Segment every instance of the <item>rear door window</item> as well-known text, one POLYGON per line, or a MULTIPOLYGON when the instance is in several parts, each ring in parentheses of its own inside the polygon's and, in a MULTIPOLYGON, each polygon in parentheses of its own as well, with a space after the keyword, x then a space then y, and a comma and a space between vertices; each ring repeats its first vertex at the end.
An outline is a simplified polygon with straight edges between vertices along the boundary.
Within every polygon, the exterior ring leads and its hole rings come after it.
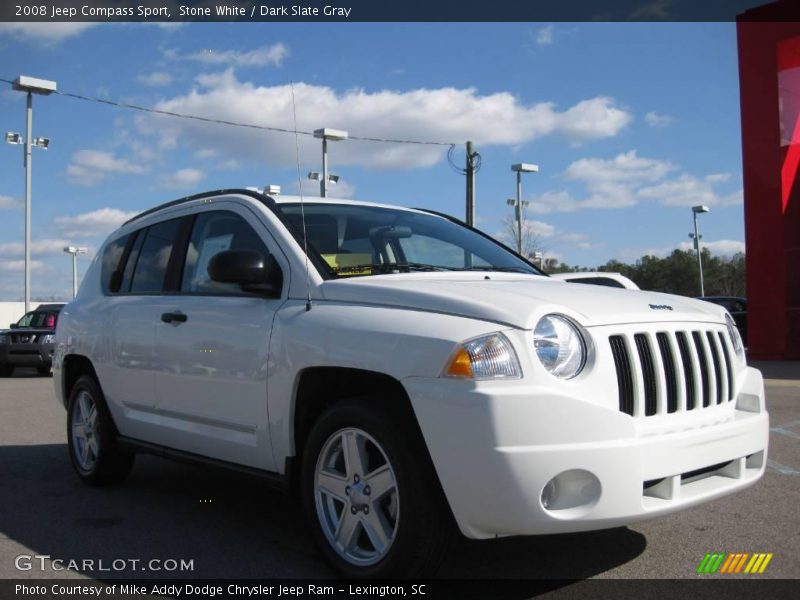
POLYGON ((130 291, 136 293, 155 293, 163 291, 165 278, 177 237, 181 219, 171 219, 151 226, 147 229, 136 264, 131 285, 130 291))

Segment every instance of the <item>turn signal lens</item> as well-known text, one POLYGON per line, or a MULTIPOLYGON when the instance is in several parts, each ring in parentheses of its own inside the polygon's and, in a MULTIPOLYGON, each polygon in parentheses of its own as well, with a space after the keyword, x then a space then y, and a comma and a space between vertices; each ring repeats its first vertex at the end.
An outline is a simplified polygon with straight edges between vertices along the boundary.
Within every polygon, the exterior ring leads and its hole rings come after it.
POLYGON ((445 369, 444 375, 452 377, 476 379, 517 378, 521 377, 521 371, 516 354, 509 340, 501 334, 494 334, 464 342, 454 354, 445 369))

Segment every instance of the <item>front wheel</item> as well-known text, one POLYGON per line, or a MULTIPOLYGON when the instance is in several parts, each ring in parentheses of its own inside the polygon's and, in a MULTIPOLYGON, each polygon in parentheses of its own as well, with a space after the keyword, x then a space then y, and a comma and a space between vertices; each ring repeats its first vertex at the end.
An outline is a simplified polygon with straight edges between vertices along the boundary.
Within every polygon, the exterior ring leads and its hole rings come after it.
POLYGON ((12 377, 14 370, 14 366, 7 364, 0 364, 0 377, 12 377))
POLYGON ((70 395, 67 414, 69 451, 72 464, 79 477, 86 483, 92 485, 107 485, 120 482, 127 477, 133 465, 135 455, 120 449, 116 443, 116 430, 101 391, 96 381, 88 376, 82 376, 75 384, 70 395))
POLYGON ((432 574, 443 559, 454 537, 455 527, 420 434, 412 419, 386 407, 378 400, 359 399, 343 402, 328 410, 313 427, 303 457, 303 487, 304 503, 317 542, 329 562, 346 576, 384 578, 432 574))

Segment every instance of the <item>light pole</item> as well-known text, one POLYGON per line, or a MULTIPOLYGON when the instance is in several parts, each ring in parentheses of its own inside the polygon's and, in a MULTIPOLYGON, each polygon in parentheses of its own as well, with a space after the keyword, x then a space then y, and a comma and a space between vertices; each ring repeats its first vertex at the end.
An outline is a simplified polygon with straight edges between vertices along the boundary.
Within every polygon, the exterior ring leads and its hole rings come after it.
MULTIPOLYGON (((26 133, 24 141, 25 146, 24 151, 25 183, 24 265, 25 277, 24 293, 25 313, 30 311, 30 269, 31 261, 30 257, 31 239, 31 192, 32 148, 35 144, 38 148, 47 149, 50 140, 46 138, 33 138, 32 130, 33 108, 33 94, 48 95, 56 90, 56 82, 25 76, 19 76, 13 83, 13 90, 27 93, 26 114, 26 133)), ((6 142, 19 144, 24 142, 18 134, 6 133, 6 142)))
POLYGON ((313 134, 315 138, 322 139, 322 175, 320 179, 320 197, 327 197, 327 186, 329 179, 328 175, 327 152, 327 141, 340 141, 347 140, 349 136, 348 131, 339 130, 328 128, 314 130, 313 134))
POLYGON ((515 219, 517 227, 517 250, 520 255, 522 255, 522 209, 529 205, 529 201, 519 201, 513 198, 506 199, 507 205, 515 208, 515 219))
POLYGON ((80 247, 70 246, 62 248, 64 252, 72 255, 72 264, 73 286, 73 299, 76 298, 78 285, 77 280, 77 254, 86 254, 89 250, 85 247, 80 247))
POLYGON ((694 242, 694 246, 697 256, 699 274, 700 290, 700 295, 705 297, 704 288, 704 283, 702 263, 700 243, 701 236, 698 229, 697 215, 710 212, 709 207, 705 205, 700 205, 692 207, 694 229, 694 233, 690 235, 694 242))
POLYGON ((516 172, 516 200, 508 200, 507 204, 515 206, 516 212, 517 227, 518 233, 517 239, 518 253, 522 256, 522 211, 523 207, 528 205, 528 202, 522 202, 522 173, 531 173, 540 171, 538 165, 525 163, 511 165, 511 170, 516 172))

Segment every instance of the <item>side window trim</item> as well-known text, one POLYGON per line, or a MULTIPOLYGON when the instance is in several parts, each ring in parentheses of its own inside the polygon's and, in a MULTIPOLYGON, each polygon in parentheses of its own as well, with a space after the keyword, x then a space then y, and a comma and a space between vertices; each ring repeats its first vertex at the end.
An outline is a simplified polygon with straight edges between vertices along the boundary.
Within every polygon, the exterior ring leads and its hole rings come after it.
POLYGON ((178 230, 162 285, 162 292, 167 293, 181 293, 181 285, 185 259, 197 214, 197 213, 182 217, 179 225, 178 230))

